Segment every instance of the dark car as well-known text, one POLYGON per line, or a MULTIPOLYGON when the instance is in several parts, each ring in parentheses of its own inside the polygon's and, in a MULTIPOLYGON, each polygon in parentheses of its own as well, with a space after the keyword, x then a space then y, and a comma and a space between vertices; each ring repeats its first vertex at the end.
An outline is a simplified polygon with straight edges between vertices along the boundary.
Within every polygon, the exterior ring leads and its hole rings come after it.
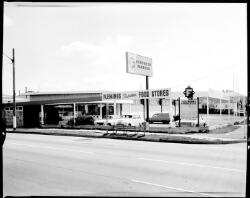
POLYGON ((160 122, 165 123, 163 124, 168 124, 170 122, 170 118, 169 113, 157 113, 155 114, 151 117, 149 119, 149 123, 160 122))

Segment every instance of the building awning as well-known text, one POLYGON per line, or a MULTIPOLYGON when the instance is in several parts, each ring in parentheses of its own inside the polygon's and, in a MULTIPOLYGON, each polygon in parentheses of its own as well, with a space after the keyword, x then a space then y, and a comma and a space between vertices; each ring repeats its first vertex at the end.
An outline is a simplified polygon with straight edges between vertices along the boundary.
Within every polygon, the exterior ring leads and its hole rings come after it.
POLYGON ((113 103, 120 104, 133 104, 133 100, 108 100, 106 101, 97 101, 89 102, 85 102, 83 103, 90 104, 88 103, 97 104, 104 104, 108 103, 108 104, 112 103, 113 105, 113 103))
POLYGON ((59 105, 55 106, 55 108, 73 108, 73 106, 71 105, 59 105))

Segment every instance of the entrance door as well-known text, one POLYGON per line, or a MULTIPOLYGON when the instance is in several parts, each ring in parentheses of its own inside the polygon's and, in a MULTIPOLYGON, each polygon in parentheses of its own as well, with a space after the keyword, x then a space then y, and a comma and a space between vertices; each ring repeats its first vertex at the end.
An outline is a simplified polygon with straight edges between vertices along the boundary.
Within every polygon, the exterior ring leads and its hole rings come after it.
POLYGON ((39 121, 39 117, 40 107, 41 109, 40 105, 30 105, 28 106, 23 106, 23 115, 24 127, 38 127, 40 123, 39 121))

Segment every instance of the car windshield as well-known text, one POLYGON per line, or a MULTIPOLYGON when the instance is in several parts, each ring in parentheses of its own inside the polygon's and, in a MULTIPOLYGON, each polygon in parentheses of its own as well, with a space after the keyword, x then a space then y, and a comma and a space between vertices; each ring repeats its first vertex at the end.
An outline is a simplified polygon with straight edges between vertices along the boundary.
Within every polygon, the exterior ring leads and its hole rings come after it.
POLYGON ((133 115, 134 120, 135 119, 139 119, 140 117, 140 115, 133 115))
POLYGON ((126 118, 132 118, 134 116, 130 115, 124 115, 121 117, 126 118))
POLYGON ((104 119, 112 119, 112 116, 110 115, 106 115, 105 114, 104 119))

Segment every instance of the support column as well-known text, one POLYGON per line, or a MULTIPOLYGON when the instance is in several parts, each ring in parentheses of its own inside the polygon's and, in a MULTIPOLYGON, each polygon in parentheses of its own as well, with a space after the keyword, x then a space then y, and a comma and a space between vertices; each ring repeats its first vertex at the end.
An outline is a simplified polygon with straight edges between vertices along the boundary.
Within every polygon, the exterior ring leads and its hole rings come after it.
POLYGON ((142 99, 144 100, 143 111, 143 115, 144 121, 148 121, 146 119, 146 108, 145 110, 146 106, 146 99, 142 99))
POLYGON ((199 112, 199 97, 197 97, 197 113, 198 111, 197 123, 199 128, 200 123, 200 119, 199 115, 200 117, 199 112))
POLYGON ((119 116, 121 116, 122 115, 123 105, 124 104, 120 104, 119 107, 119 116))
POLYGON ((118 103, 117 106, 117 115, 120 116, 121 115, 121 111, 122 107, 121 106, 123 105, 118 103))
MULTIPOLYGON (((108 125, 108 120, 109 108, 108 110, 109 106, 108 105, 110 104, 106 103, 106 125, 108 125)), ((108 132, 108 127, 107 130, 108 132)))
POLYGON ((181 125, 180 119, 181 120, 180 110, 181 106, 180 108, 181 104, 181 101, 179 96, 178 102, 178 106, 179 118, 179 128, 181 125))
POLYGON ((209 116, 209 97, 207 97, 207 116, 209 116))
MULTIPOLYGON (((170 96, 170 103, 169 101, 170 105, 169 103, 169 108, 170 122, 170 126, 172 126, 172 99, 170 96)), ((162 100, 162 102, 163 102, 163 101, 162 100)))
POLYGON ((102 109, 102 103, 100 103, 100 116, 101 120, 103 116, 102 109))
POLYGON ((220 100, 220 122, 221 120, 221 116, 222 110, 221 105, 222 107, 221 101, 221 97, 220 100))
POLYGON ((78 117, 79 113, 78 107, 79 109, 78 104, 76 104, 76 117, 78 117))
POLYGON ((88 114, 88 104, 85 104, 84 106, 86 114, 88 114))
POLYGON ((238 120, 238 95, 236 98, 236 120, 238 120))
POLYGON ((74 124, 75 126, 76 116, 76 105, 77 104, 73 103, 73 118, 74 124))
POLYGON ((236 104, 235 100, 236 100, 234 95, 234 99, 233 103, 234 101, 233 105, 233 109, 234 119, 234 123, 235 121, 235 116, 236 108, 236 104))
POLYGON ((44 105, 41 105, 41 115, 40 113, 41 119, 41 125, 44 125, 44 105))
POLYGON ((114 101, 114 115, 117 115, 116 109, 117 111, 116 105, 116 101, 114 101))

